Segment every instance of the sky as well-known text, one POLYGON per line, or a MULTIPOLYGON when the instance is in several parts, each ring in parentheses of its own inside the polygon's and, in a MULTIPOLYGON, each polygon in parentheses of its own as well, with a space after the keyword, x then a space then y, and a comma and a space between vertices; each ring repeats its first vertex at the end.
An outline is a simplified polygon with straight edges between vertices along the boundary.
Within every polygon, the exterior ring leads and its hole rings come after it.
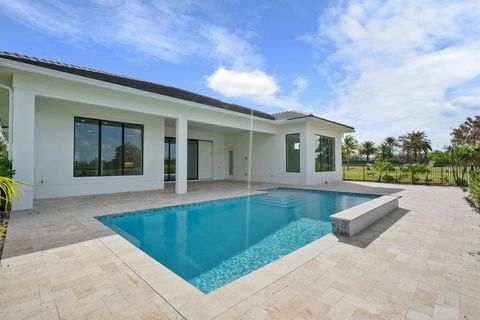
POLYGON ((439 149, 450 142, 449 131, 467 118, 480 113, 480 0, 391 0, 311 1, 263 0, 197 1, 86 0, 82 1, 36 0, 0 0, 0 50, 18 53, 97 69, 173 86, 271 113, 292 110, 304 111, 355 127, 358 141, 372 140, 378 143, 388 136, 397 136, 413 130, 426 131, 434 148, 439 149))

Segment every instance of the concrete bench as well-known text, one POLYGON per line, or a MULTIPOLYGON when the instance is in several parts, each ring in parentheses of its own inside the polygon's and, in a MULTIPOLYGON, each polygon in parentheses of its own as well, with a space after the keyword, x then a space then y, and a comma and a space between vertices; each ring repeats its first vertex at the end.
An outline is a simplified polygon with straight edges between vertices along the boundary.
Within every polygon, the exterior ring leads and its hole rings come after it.
POLYGON ((384 195, 354 207, 337 213, 330 216, 332 220, 332 230, 334 234, 345 235, 351 237, 391 212, 397 209, 399 196, 384 195))

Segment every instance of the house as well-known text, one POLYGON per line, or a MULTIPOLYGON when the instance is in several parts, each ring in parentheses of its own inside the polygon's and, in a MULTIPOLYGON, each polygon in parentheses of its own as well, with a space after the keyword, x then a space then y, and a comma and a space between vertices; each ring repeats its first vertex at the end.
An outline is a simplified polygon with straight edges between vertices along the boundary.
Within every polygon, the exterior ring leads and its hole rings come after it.
POLYGON ((82 67, 0 51, 0 113, 2 129, 7 138, 16 178, 32 185, 24 194, 21 202, 15 204, 15 210, 32 208, 34 199, 146 190, 163 189, 166 183, 175 183, 176 193, 187 193, 187 181, 225 179, 308 185, 332 182, 341 180, 341 138, 343 133, 352 132, 354 128, 309 114, 290 112, 270 114, 167 86, 82 67))

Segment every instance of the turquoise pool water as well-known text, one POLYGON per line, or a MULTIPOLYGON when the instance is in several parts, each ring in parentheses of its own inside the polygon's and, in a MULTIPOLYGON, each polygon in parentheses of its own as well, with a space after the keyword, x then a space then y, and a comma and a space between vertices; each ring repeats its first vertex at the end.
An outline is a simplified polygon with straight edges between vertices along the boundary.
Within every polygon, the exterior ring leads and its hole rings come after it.
POLYGON ((98 218, 101 222, 206 294, 267 264, 331 232, 330 215, 370 200, 377 196, 346 193, 314 191, 281 188, 265 190, 265 194, 158 209, 98 218))

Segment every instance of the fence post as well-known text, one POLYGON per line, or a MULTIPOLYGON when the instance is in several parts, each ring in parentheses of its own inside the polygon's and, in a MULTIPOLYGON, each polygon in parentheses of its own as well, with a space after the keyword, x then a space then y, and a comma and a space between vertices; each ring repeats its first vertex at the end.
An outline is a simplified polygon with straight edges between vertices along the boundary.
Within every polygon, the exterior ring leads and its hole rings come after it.
POLYGON ((443 185, 444 184, 443 169, 443 164, 441 167, 441 184, 443 185))
POLYGON ((363 170, 363 181, 366 181, 365 176, 365 165, 362 166, 363 170))

